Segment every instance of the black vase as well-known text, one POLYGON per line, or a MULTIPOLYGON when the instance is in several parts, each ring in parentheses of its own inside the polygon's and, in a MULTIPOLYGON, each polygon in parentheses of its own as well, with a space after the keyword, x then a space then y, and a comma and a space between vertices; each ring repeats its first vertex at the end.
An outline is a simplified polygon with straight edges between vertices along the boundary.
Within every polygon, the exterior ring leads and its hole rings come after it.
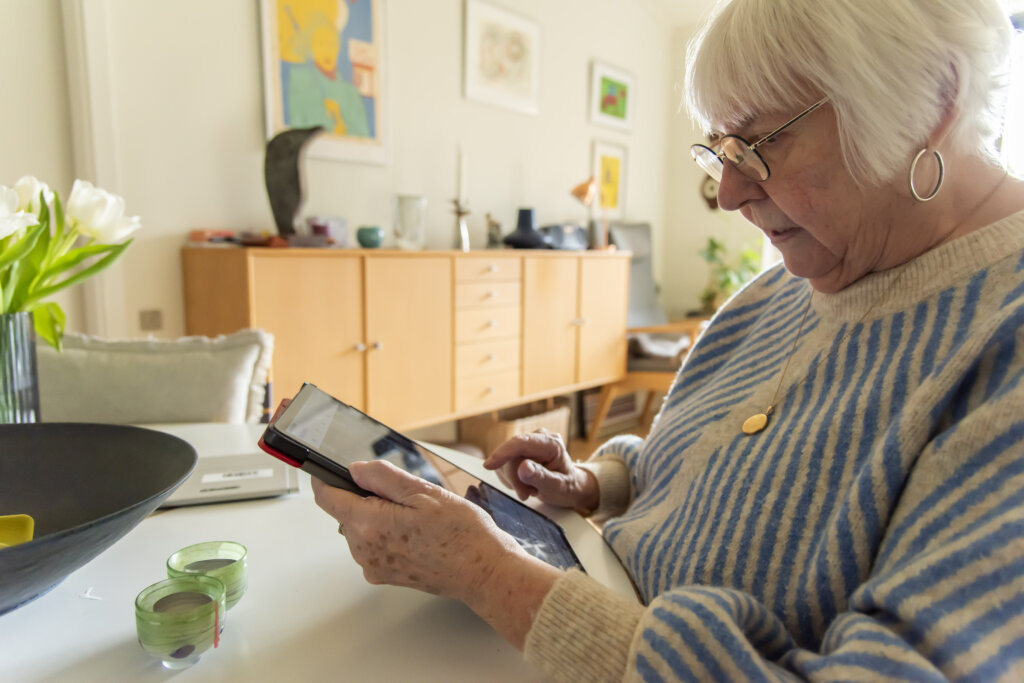
POLYGON ((519 208, 518 213, 517 224, 513 232, 504 237, 503 241, 506 245, 516 248, 532 249, 539 248, 551 248, 537 228, 534 208, 519 208))

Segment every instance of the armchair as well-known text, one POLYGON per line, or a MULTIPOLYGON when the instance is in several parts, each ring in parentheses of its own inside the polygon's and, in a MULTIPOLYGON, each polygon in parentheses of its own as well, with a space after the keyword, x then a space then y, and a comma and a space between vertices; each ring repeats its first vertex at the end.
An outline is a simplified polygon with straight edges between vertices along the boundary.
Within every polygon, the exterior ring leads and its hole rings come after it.
POLYGON ((595 441, 614 399, 618 396, 638 391, 647 391, 647 396, 642 415, 644 423, 649 422, 657 398, 668 391, 685 354, 707 324, 707 320, 699 318, 670 322, 660 305, 651 260, 651 229, 648 223, 613 223, 609 229, 611 241, 620 249, 631 252, 629 301, 627 321, 629 338, 626 376, 621 380, 603 386, 595 415, 587 435, 589 441, 595 441))

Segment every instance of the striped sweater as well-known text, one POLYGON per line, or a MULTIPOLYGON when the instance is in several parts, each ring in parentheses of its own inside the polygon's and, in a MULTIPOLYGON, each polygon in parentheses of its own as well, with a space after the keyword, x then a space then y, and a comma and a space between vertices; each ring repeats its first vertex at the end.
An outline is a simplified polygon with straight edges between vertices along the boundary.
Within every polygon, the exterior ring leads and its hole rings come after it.
POLYGON ((527 637, 526 656, 559 681, 809 679, 1024 680, 1024 216, 1023 212, 932 250, 903 266, 866 276, 837 294, 812 293, 810 285, 779 267, 769 270, 733 298, 716 316, 687 359, 646 440, 621 436, 605 444, 588 465, 599 480, 605 536, 636 582, 643 604, 629 603, 578 571, 561 577, 545 600, 527 637), (770 404, 806 309, 806 319, 767 429, 750 437, 740 433, 741 423, 770 404))

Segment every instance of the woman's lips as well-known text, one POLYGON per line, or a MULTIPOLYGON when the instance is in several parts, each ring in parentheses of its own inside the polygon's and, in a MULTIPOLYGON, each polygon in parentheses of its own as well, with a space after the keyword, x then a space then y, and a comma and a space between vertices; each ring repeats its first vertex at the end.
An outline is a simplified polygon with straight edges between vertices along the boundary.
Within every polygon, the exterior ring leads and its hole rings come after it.
POLYGON ((774 246, 775 245, 785 241, 795 236, 800 228, 792 227, 793 228, 777 229, 770 229, 765 232, 774 246))

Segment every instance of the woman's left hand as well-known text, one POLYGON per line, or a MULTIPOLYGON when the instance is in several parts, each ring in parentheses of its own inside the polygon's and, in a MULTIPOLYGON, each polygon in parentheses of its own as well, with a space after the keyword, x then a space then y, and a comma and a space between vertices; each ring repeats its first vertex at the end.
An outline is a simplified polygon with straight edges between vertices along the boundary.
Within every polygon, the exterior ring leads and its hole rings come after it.
POLYGON ((522 553, 516 541, 497 528, 489 516, 481 509, 447 491, 403 471, 386 461, 356 462, 349 467, 356 484, 378 496, 365 498, 324 484, 313 478, 316 503, 339 522, 339 530, 346 537, 353 557, 362 568, 368 583, 404 586, 443 596, 466 600, 469 593, 483 589, 495 567, 509 556, 522 553))

